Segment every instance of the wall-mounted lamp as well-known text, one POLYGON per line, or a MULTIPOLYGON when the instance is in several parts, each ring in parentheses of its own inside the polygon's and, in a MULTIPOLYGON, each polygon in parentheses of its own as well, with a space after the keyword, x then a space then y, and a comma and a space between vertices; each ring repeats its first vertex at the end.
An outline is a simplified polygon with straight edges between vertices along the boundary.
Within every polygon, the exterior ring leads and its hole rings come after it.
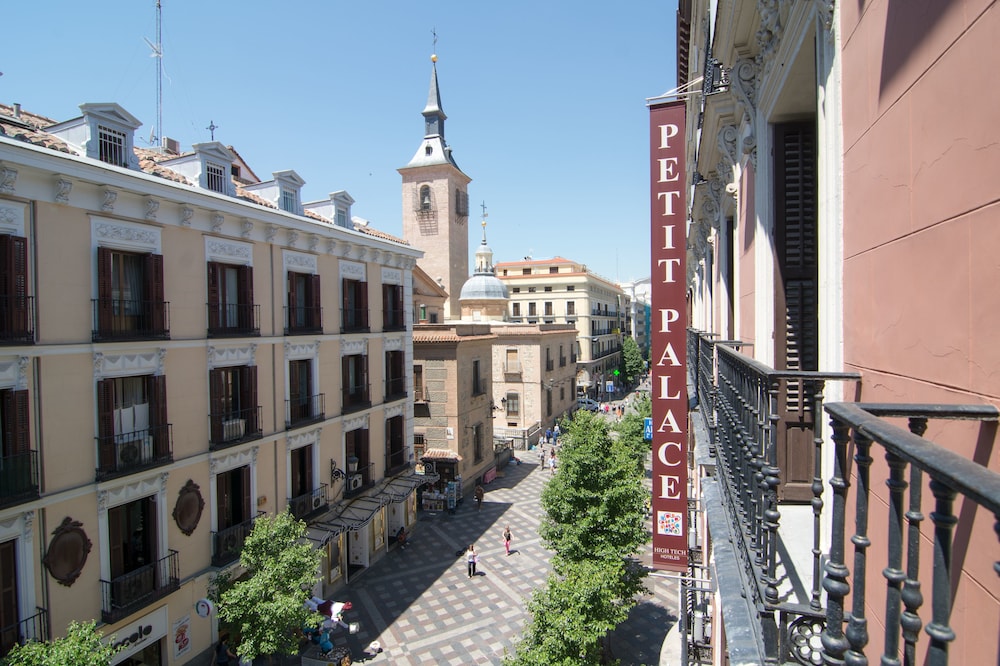
POLYGON ((330 465, 330 478, 331 486, 335 480, 341 479, 346 479, 346 472, 343 470, 338 468, 335 460, 331 458, 330 465))

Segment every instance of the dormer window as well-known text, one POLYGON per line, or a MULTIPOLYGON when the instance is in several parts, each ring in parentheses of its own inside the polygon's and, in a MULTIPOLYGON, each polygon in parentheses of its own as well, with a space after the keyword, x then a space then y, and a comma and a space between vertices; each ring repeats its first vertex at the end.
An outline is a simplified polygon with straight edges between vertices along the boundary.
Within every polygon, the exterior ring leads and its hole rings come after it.
POLYGON ((338 208, 336 211, 336 217, 335 221, 337 226, 347 228, 347 213, 345 209, 338 208))
POLYGON ((286 212, 297 213, 298 209, 298 192, 291 190, 282 188, 280 200, 280 208, 286 212))
POLYGON ((226 179, 226 170, 223 166, 209 162, 206 162, 206 188, 212 191, 225 194, 228 190, 226 179))
POLYGON ((128 163, 126 157, 126 142, 127 136, 125 133, 100 124, 98 124, 99 159, 103 162, 111 164, 116 166, 127 167, 128 163))

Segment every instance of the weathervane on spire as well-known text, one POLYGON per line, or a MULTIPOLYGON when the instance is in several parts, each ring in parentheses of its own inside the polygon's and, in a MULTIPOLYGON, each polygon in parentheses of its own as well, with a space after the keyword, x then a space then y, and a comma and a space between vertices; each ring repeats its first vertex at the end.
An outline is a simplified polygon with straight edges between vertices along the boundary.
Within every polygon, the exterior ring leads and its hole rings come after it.
POLYGON ((436 63, 437 58, 436 53, 436 44, 438 38, 436 32, 436 28, 432 28, 432 53, 431 58, 432 62, 436 63))
POLYGON ((214 124, 214 120, 210 120, 210 125, 205 128, 209 129, 211 134, 211 141, 214 141, 214 130, 219 128, 220 127, 214 124))
POLYGON ((484 200, 481 205, 482 211, 482 216, 484 220, 488 217, 487 208, 484 200))

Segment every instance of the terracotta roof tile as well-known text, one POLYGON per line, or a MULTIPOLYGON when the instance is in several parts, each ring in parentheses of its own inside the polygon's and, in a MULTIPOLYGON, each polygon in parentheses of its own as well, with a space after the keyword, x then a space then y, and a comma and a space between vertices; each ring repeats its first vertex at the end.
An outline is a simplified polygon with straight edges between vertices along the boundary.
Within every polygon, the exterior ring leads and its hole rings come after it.
POLYGON ((409 245, 409 242, 405 240, 373 228, 369 226, 365 226, 355 225, 354 229, 368 235, 378 238, 395 242, 400 244, 409 245))

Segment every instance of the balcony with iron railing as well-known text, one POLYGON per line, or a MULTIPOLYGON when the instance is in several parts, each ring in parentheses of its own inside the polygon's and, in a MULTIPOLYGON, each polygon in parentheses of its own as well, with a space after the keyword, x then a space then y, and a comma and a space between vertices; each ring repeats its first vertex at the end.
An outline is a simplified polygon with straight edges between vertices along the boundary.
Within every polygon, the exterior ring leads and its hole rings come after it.
POLYGON ((169 339, 169 302, 161 301, 133 300, 99 298, 92 300, 95 327, 92 332, 92 341, 97 342, 139 340, 152 340, 169 339))
POLYGON ((0 457, 0 507, 11 506, 38 498, 40 489, 39 460, 37 451, 31 450, 27 452, 0 457))
POLYGON ((260 336, 260 304, 243 304, 227 303, 215 304, 207 303, 208 321, 207 336, 211 338, 223 337, 260 336))
POLYGON ((35 614, 23 620, 0 627, 0 662, 8 654, 15 645, 23 645, 30 641, 47 642, 50 636, 49 616, 47 610, 42 608, 36 608, 35 614))
POLYGON ((375 481, 374 476, 374 463, 366 463, 368 464, 356 465, 354 471, 349 471, 347 477, 344 492, 344 498, 347 499, 355 497, 359 495, 365 490, 373 486, 375 481))
POLYGON ((342 389, 342 413, 350 413, 371 407, 370 385, 366 383, 361 384, 345 385, 342 389))
POLYGON ((370 332, 369 317, 369 312, 368 308, 359 308, 342 308, 341 313, 341 332, 345 333, 366 332, 370 332))
POLYGON ((307 425, 321 421, 325 418, 325 394, 294 396, 286 401, 286 430, 307 425))
POLYGON ((215 414, 210 414, 210 450, 218 450, 262 437, 261 420, 261 406, 239 410, 230 410, 215 414))
POLYGON ((400 331, 405 330, 406 326, 405 319, 405 309, 401 308, 393 308, 383 309, 383 331, 400 331))
MULTIPOLYGON (((975 506, 995 516, 994 530, 1000 530, 1000 475, 923 437, 930 420, 964 420, 977 443, 994 434, 1000 411, 990 405, 871 404, 842 402, 824 403, 825 394, 832 382, 860 382, 859 373, 777 371, 737 351, 741 343, 712 340, 709 335, 688 331, 688 359, 697 410, 695 457, 710 473, 701 479, 703 508, 713 540, 716 581, 725 625, 726 647, 731 663, 861 664, 881 660, 883 664, 947 664, 949 643, 982 640, 982 636, 957 636, 949 621, 958 582, 996 574, 959 570, 952 561, 956 523, 967 548, 975 506), (805 429, 794 457, 782 452, 783 439, 794 429, 805 429), (935 497, 930 529, 923 529, 925 488, 935 497), (806 453, 809 476, 796 492, 792 483, 806 453), (831 442, 824 438, 823 413, 831 418, 831 442), (869 625, 879 627, 879 643, 869 645, 869 625), (929 607, 924 602, 922 589, 932 592, 929 607), (855 547, 848 558, 845 540, 855 547), (868 528, 873 515, 879 530, 868 528), (930 555, 933 567, 920 566, 930 555), (920 578, 932 570, 930 584, 920 578), (799 407, 790 418, 787 405, 799 407), (954 512, 956 497, 963 510, 954 512)), ((1000 643, 994 632, 990 648, 995 652, 1000 643)))
POLYGON ((110 581, 100 580, 102 591, 102 620, 109 624, 116 622, 139 610, 148 606, 179 589, 179 560, 177 551, 169 550, 167 556, 155 562, 137 568, 110 581))
POLYGON ((322 307, 298 306, 285 306, 285 335, 299 335, 319 333, 323 333, 322 312, 322 307))
POLYGON ((288 498, 288 507, 294 519, 301 520, 323 511, 328 507, 327 484, 321 484, 315 489, 294 497, 288 498))
POLYGON ((407 394, 406 392, 405 377, 400 376, 398 377, 388 377, 385 381, 385 389, 384 398, 385 402, 395 401, 406 398, 407 394))
POLYGON ((173 461, 172 450, 172 424, 160 425, 130 432, 97 437, 98 455, 98 466, 95 477, 98 482, 130 474, 168 464, 173 461))
POLYGON ((0 344, 33 344, 35 329, 35 301, 33 296, 11 296, 5 295, 0 297, 0 344))
POLYGON ((266 514, 258 511, 257 515, 247 520, 220 530, 216 532, 211 532, 213 550, 212 555, 212 565, 218 567, 224 566, 239 559, 245 541, 253 529, 254 523, 258 517, 266 514))

